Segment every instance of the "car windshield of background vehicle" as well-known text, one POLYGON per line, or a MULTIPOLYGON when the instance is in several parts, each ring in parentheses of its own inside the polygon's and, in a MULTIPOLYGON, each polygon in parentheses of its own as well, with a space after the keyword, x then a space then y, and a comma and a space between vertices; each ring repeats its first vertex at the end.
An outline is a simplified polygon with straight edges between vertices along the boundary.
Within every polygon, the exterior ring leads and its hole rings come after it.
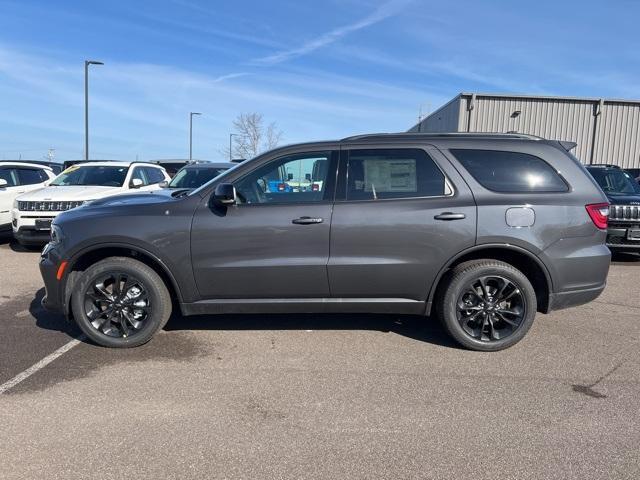
POLYGON ((55 186, 94 186, 117 187, 122 187, 126 178, 129 167, 107 166, 71 166, 59 175, 50 185, 55 186))
POLYGON ((450 149, 451 152, 479 184, 491 191, 503 193, 525 193, 536 192, 559 193, 568 191, 568 186, 556 171, 545 161, 535 156, 518 152, 483 150, 461 149, 450 149))
POLYGON ((614 169, 588 168, 588 170, 605 193, 612 195, 631 195, 640 194, 640 187, 632 176, 622 170, 614 169))
POLYGON ((169 184, 169 188, 198 188, 216 177, 228 169, 224 168, 197 168, 193 169, 189 168, 179 171, 169 184))

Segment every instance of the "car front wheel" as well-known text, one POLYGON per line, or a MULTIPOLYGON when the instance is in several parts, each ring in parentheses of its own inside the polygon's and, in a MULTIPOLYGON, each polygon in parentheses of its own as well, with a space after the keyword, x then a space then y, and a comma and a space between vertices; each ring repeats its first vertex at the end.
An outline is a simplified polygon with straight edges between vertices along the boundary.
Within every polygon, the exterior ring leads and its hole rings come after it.
POLYGON ((507 263, 495 260, 474 260, 457 265, 451 273, 448 284, 438 303, 438 312, 442 323, 450 335, 460 344, 470 349, 482 351, 495 351, 507 348, 518 342, 524 337, 534 321, 537 308, 537 302, 535 292, 527 277, 519 270, 507 263))
POLYGON ((139 346, 149 341, 155 333, 165 325, 171 315, 171 300, 168 290, 161 277, 149 266, 137 260, 123 257, 111 257, 96 263, 83 272, 75 286, 71 301, 72 310, 76 322, 89 339, 104 347, 123 348, 139 346))

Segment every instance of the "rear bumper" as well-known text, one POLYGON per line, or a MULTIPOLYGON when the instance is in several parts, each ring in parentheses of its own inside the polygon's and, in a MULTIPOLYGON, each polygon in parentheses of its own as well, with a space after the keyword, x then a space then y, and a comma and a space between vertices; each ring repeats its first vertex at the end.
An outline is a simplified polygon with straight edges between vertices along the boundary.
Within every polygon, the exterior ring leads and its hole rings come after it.
POLYGON ((585 304, 597 299, 606 287, 606 283, 597 287, 566 292, 558 293, 551 293, 549 297, 549 311, 563 309, 585 304))

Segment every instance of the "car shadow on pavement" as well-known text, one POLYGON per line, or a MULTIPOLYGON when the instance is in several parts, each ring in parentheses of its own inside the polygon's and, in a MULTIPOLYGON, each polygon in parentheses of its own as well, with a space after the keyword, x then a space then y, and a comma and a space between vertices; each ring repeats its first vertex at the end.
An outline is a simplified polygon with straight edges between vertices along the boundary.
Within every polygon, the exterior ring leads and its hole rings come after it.
POLYGON ((7 245, 12 251, 20 253, 23 252, 37 252, 42 250, 42 246, 37 245, 33 246, 24 246, 19 244, 13 237, 12 232, 2 232, 0 235, 0 246, 7 245))
POLYGON ((165 327, 165 331, 192 330, 312 330, 318 331, 327 330, 363 330, 397 334, 419 341, 447 347, 460 348, 445 332, 438 321, 434 318, 412 315, 350 314, 235 314, 222 315, 201 315, 185 317, 178 315, 173 315, 165 327))
MULTIPOLYGON (((460 348, 448 336, 435 318, 411 315, 351 314, 266 314, 202 315, 185 317, 174 313, 165 327, 165 331, 208 330, 232 331, 241 330, 364 330, 398 334, 419 341, 447 347, 460 348)), ((63 315, 47 311, 40 305, 46 291, 41 288, 30 303, 29 310, 39 328, 63 332, 72 337, 76 338, 80 336, 80 330, 74 323, 66 320, 63 315)), ((92 343, 85 339, 84 343, 92 343)))
POLYGON ((49 312, 42 307, 41 302, 45 294, 45 289, 42 288, 37 291, 35 296, 29 306, 29 311, 36 321, 36 326, 46 330, 52 330, 62 332, 70 336, 75 338, 79 337, 81 333, 78 327, 72 322, 66 320, 63 315, 56 313, 49 312))

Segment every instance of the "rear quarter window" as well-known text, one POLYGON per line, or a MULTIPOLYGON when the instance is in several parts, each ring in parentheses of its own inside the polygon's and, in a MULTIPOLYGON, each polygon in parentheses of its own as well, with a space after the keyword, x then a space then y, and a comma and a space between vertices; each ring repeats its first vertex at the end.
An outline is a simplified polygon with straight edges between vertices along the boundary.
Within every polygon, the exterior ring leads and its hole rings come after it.
POLYGON ((540 158, 536 156, 518 152, 466 149, 451 149, 450 151, 475 180, 487 189, 501 193, 566 192, 570 189, 567 184, 554 168, 540 158))

